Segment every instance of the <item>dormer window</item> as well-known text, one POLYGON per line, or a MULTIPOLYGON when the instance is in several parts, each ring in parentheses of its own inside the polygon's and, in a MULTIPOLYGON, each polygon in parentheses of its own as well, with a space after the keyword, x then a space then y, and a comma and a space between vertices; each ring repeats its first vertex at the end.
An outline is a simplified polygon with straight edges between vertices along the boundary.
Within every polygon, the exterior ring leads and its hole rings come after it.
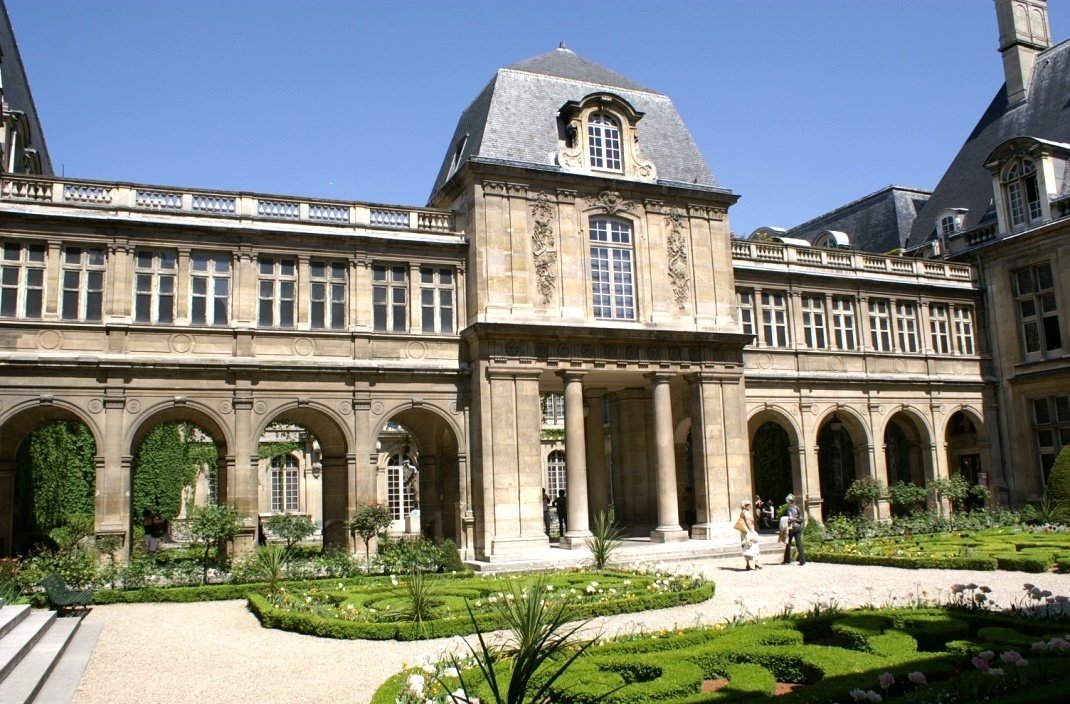
POLYGON ((587 131, 588 135, 588 150, 591 168, 601 170, 622 171, 621 149, 621 137, 619 125, 612 117, 603 113, 595 113, 589 118, 587 131))
POLYGON ((558 148, 555 161, 566 171, 601 175, 614 174, 627 178, 645 181, 656 181, 657 173, 654 164, 640 154, 638 124, 643 115, 621 96, 606 91, 589 94, 578 101, 569 101, 562 106, 558 114, 558 148))
POLYGON ((1002 181, 1011 228, 1015 228, 1031 224, 1040 220, 1043 212, 1035 162, 1031 159, 1021 158, 1013 161, 1006 167, 1002 181))
POLYGON ((954 215, 945 215, 940 221, 940 232, 942 237, 946 237, 955 233, 957 229, 957 223, 954 215))

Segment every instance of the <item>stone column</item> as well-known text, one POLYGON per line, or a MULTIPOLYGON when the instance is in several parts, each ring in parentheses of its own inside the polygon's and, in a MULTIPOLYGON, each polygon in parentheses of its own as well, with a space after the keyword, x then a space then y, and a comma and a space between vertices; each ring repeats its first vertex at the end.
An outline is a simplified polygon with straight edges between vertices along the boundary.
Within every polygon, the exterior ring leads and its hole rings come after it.
MULTIPOLYGON (((13 522, 14 488, 16 465, 14 461, 0 462, 0 557, 5 557, 13 554, 13 522)), ((99 464, 96 473, 100 474, 99 464)))
MULTIPOLYGON (((132 457, 123 452, 122 442, 126 409, 126 402, 121 390, 115 387, 113 380, 109 380, 104 399, 104 424, 102 440, 103 447, 98 447, 98 459, 96 466, 95 530, 97 535, 104 536, 113 535, 126 536, 125 545, 130 548, 132 485, 132 457)), ((130 554, 124 550, 123 555, 130 554)))
POLYGON ((650 534, 651 542, 674 542, 687 540, 689 534, 680 526, 679 507, 677 493, 671 400, 670 381, 674 376, 670 373, 655 372, 647 376, 653 382, 653 408, 655 447, 657 502, 657 526, 650 534))
POLYGON ((570 549, 583 546, 590 535, 587 484, 585 421, 583 413, 583 392, 582 379, 587 373, 583 371, 563 371, 558 374, 564 380, 565 390, 565 427, 567 519, 567 531, 560 539, 560 547, 570 549))
POLYGON ((603 399, 604 390, 587 390, 589 413, 586 417, 585 432, 587 451, 587 484, 589 511, 592 516, 608 510, 609 502, 609 489, 605 450, 603 399))
POLYGON ((243 526, 241 533, 234 540, 234 553, 241 554, 255 551, 259 516, 258 489, 259 455, 252 450, 258 447, 258 438, 252 438, 253 426, 252 418, 253 402, 247 381, 237 381, 234 402, 234 448, 227 460, 226 502, 234 504, 242 514, 243 526))

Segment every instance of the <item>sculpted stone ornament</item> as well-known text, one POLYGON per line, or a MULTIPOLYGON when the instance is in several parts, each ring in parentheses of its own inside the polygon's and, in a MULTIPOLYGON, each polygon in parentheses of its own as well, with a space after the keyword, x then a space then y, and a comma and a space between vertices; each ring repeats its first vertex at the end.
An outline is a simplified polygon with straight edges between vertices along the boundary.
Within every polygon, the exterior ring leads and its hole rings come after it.
POLYGON ((690 279, 688 261, 688 241, 685 233, 684 216, 678 209, 671 209, 666 214, 666 222, 669 232, 667 239, 668 269, 674 300, 680 309, 684 310, 689 299, 690 279))
POLYGON ((610 215, 614 215, 621 211, 628 211, 634 213, 639 212, 639 205, 634 201, 624 199, 619 192, 607 190, 600 193, 597 197, 591 196, 586 197, 587 204, 591 207, 601 207, 610 215))
POLYGON ((553 203, 547 194, 539 192, 531 206, 534 225, 531 236, 537 286, 544 304, 549 303, 556 287, 556 273, 557 251, 553 225, 555 214, 553 203))

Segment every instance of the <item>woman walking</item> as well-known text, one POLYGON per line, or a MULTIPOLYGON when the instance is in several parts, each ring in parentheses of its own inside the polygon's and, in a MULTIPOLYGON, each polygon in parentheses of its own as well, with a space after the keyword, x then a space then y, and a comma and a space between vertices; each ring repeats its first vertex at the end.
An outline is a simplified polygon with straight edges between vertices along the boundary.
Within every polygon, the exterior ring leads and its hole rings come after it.
POLYGON ((747 570, 763 568, 758 561, 759 551, 758 536, 754 524, 754 515, 751 502, 744 499, 741 505, 741 512, 734 527, 741 533, 741 547, 747 570))

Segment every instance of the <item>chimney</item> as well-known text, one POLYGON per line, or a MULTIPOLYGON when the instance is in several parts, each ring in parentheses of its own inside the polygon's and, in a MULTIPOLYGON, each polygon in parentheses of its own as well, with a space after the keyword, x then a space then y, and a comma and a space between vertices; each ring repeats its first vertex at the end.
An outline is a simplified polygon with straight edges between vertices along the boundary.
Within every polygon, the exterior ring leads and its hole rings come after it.
POLYGON ((1051 46, 1051 41, 1046 0, 995 0, 999 31, 999 50, 1003 57, 1008 105, 1013 106, 1027 100, 1036 55, 1051 46))

